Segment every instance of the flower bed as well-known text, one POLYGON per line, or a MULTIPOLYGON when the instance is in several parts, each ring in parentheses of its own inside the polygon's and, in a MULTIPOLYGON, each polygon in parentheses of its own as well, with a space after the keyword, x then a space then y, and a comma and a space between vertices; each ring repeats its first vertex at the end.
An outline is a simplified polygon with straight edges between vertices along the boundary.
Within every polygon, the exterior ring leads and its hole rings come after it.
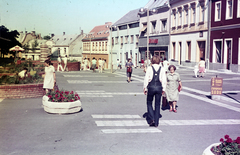
POLYGON ((81 110, 81 106, 80 97, 77 95, 79 94, 74 94, 73 91, 69 92, 70 91, 61 91, 57 90, 47 94, 42 98, 42 102, 44 110, 49 113, 66 114, 79 112, 81 110))

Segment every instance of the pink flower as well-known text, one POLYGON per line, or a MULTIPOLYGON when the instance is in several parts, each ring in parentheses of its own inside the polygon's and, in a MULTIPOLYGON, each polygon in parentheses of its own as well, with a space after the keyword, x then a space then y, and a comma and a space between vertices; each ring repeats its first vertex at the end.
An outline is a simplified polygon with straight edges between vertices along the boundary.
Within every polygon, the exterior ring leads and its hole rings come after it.
POLYGON ((79 101, 80 99, 80 97, 78 96, 79 101))
POLYGON ((229 135, 225 135, 224 138, 227 139, 229 138, 229 135))
POLYGON ((232 141, 231 137, 230 139, 229 137, 226 142, 229 143, 233 142, 232 141))
POLYGON ((76 96, 78 96, 77 92, 75 95, 76 96))
POLYGON ((74 92, 72 90, 70 94, 73 94, 74 92))
POLYGON ((58 96, 58 94, 55 94, 55 98, 59 97, 58 96))
POLYGON ((54 102, 54 100, 51 101, 54 102))
POLYGON ((224 142, 224 139, 222 138, 221 137, 220 142, 224 142))
POLYGON ((52 98, 52 95, 48 95, 49 98, 52 98))
POLYGON ((59 92, 62 94, 63 94, 63 91, 59 92))
POLYGON ((68 95, 69 93, 69 91, 65 91, 65 94, 68 95))
POLYGON ((75 101, 71 99, 70 102, 71 102, 75 101))

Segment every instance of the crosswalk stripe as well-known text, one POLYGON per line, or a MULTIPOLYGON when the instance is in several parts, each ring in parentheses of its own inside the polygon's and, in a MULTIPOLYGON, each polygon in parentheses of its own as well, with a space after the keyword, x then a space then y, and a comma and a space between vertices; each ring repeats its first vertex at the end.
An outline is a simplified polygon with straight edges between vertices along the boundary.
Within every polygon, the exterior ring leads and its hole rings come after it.
POLYGON ((105 76, 93 75, 62 75, 65 77, 104 77, 104 78, 109 76, 105 76))
MULTIPOLYGON (((214 119, 210 120, 160 120, 159 123, 160 126, 174 126, 191 125, 240 125, 240 119, 214 119)), ((99 126, 129 126, 127 127, 134 126, 148 126, 146 120, 113 120, 109 121, 109 120, 107 121, 95 121, 96 125, 99 126)))
POLYGON ((2 102, 4 99, 5 98, 0 98, 0 102, 2 102))
POLYGON ((103 129, 101 130, 102 132, 107 134, 114 133, 158 133, 162 132, 162 131, 156 128, 150 128, 146 129, 103 129))
POLYGON ((93 118, 142 118, 138 115, 92 115, 93 118))
MULTIPOLYGON (((95 81, 81 80, 67 80, 69 84, 70 83, 82 83, 80 84, 88 83, 86 84, 93 83, 128 83, 125 81, 95 81)), ((142 82, 136 81, 133 82, 136 83, 140 83, 142 82)))

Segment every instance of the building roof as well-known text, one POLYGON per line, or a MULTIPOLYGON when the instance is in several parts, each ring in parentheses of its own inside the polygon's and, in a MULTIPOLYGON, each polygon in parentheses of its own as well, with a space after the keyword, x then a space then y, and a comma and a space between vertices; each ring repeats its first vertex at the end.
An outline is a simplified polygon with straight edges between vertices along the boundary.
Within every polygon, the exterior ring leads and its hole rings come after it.
POLYGON ((134 9, 136 10, 132 10, 130 11, 117 21, 112 25, 115 25, 116 26, 125 24, 130 23, 136 22, 139 21, 139 17, 138 15, 139 9, 134 9))
POLYGON ((149 2, 145 5, 144 9, 145 8, 151 9, 159 7, 166 5, 168 5, 168 0, 149 0, 149 2))
POLYGON ((33 48, 33 45, 36 40, 38 44, 39 45, 35 48, 41 48, 39 47, 47 41, 48 40, 38 39, 33 39, 29 41, 28 44, 29 44, 29 48, 33 48))
POLYGON ((61 45, 59 46, 63 45, 67 45, 67 46, 71 44, 71 42, 75 40, 79 35, 78 34, 72 35, 67 35, 63 34, 65 35, 57 35, 53 36, 50 40, 54 41, 55 43, 55 45, 61 45))
POLYGON ((111 22, 107 22, 103 25, 95 26, 89 33, 89 35, 84 37, 83 40, 89 40, 91 38, 92 40, 99 39, 107 38, 109 35, 110 29, 109 31, 109 26, 113 25, 112 24, 111 22))

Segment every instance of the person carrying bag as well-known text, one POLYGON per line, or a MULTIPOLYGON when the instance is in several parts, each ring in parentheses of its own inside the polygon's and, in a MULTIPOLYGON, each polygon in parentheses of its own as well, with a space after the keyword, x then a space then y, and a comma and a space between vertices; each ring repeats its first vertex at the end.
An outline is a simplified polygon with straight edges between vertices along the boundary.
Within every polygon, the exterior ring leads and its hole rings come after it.
POLYGON ((148 118, 150 118, 149 126, 153 126, 158 127, 160 115, 160 103, 162 94, 166 93, 165 92, 166 84, 166 77, 165 70, 160 68, 162 67, 159 65, 160 61, 160 58, 157 56, 153 56, 152 61, 152 66, 148 67, 145 75, 144 82, 144 94, 147 95, 147 106, 148 118), (153 110, 152 101, 153 103, 153 98, 155 98, 155 110, 153 110))

